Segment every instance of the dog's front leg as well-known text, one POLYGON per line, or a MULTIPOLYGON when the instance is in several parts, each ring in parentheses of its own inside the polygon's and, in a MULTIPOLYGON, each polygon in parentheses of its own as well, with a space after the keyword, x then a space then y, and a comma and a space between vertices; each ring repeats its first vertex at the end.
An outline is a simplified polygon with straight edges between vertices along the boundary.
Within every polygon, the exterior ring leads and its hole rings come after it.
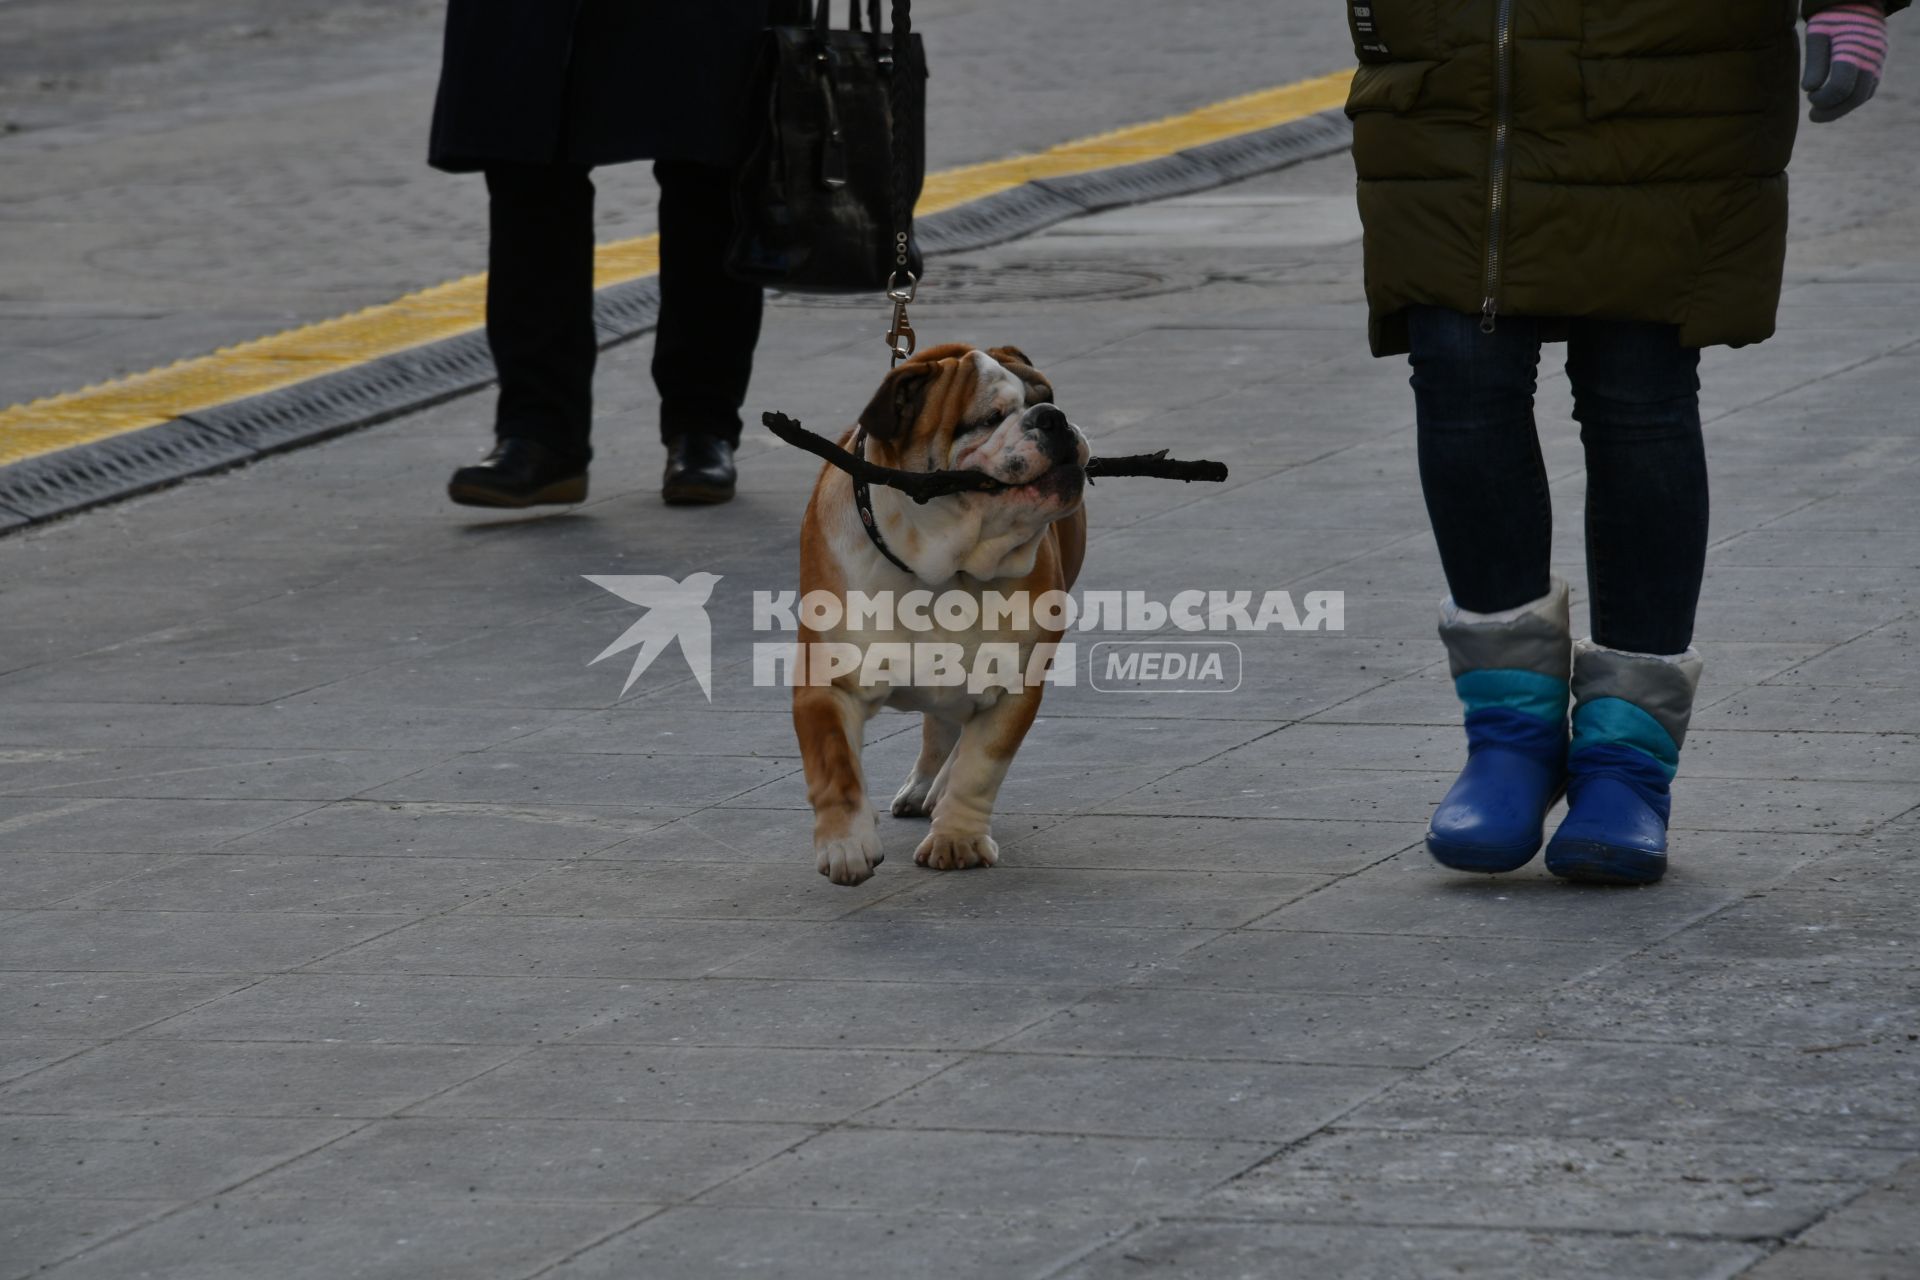
POLYGON ((932 816, 932 829, 916 850, 915 863, 941 871, 993 865, 998 862, 998 848, 990 833, 991 817, 998 793, 1008 769, 1040 706, 1041 688, 1037 685, 1004 697, 968 720, 943 771, 932 816))
POLYGON ((804 765, 809 801, 815 815, 814 840, 818 870, 837 884, 854 885, 870 877, 882 858, 875 816, 866 797, 861 754, 868 708, 855 697, 833 685, 803 686, 795 690, 794 719, 804 765))

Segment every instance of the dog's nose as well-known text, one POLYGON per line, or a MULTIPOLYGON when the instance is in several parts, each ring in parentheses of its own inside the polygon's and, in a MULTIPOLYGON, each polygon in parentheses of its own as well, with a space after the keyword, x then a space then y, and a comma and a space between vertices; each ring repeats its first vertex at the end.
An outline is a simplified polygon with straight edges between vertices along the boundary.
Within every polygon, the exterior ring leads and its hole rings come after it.
POLYGON ((1045 447, 1050 459, 1055 462, 1064 462, 1077 459, 1078 447, 1071 425, 1064 412, 1053 404, 1045 403, 1027 409, 1023 426, 1033 433, 1045 447))

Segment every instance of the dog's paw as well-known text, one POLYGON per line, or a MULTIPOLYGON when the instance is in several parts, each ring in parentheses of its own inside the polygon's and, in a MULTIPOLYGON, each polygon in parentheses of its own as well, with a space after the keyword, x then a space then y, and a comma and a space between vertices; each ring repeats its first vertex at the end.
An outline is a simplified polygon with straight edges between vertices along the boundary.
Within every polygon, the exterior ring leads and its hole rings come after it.
POLYGON ((884 860, 877 831, 870 813, 853 823, 848 834, 836 837, 816 837, 816 865, 820 873, 829 877, 837 885, 856 885, 871 877, 876 867, 884 860))
POLYGON ((921 842, 915 853, 916 864, 937 870, 955 870, 994 865, 999 861, 997 845, 990 835, 984 832, 972 835, 941 831, 936 829, 921 842))
POLYGON ((938 798, 935 792, 935 777, 929 776, 923 777, 917 772, 910 775, 892 800, 891 813, 897 817, 929 817, 938 798))

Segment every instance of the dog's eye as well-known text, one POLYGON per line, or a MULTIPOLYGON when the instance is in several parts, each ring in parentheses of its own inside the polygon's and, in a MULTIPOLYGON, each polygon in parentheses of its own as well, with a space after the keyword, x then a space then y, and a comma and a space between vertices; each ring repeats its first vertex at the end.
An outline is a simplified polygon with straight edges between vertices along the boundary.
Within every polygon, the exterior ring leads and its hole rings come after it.
POLYGON ((994 412, 972 421, 963 423, 956 432, 956 437, 968 435, 979 432, 991 431, 997 427, 1006 415, 994 412))

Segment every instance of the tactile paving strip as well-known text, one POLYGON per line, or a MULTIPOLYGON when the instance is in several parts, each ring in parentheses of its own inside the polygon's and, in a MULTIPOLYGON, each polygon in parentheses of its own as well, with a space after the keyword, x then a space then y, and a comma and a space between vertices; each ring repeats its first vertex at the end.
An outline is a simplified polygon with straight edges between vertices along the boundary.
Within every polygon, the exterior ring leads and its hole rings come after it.
POLYGON ((657 278, 646 278, 604 288, 595 293, 594 319, 606 345, 628 340, 652 329, 657 322, 659 307, 659 290, 657 278))
POLYGON ((917 219, 914 233, 926 254, 960 252, 980 249, 1029 235, 1066 219, 1086 213, 1084 206, 1031 182, 917 219))
POLYGON ((1178 154, 1081 174, 1036 180, 1035 185, 1073 201, 1088 213, 1187 194, 1221 185, 1227 180, 1225 174, 1201 161, 1178 154))
POLYGON ((98 504, 128 497, 192 476, 205 474, 252 460, 257 452, 214 428, 180 419, 13 464, 0 471, 0 505, 35 523, 98 504))
MULTIPOLYGON (((403 415, 485 387, 496 377, 483 331, 471 331, 143 428, 0 467, 0 533, 216 471, 403 415)), ((1039 179, 922 217, 915 231, 927 254, 960 252, 1003 243, 1090 212, 1190 193, 1343 150, 1352 143, 1349 122, 1337 109, 1140 162, 1039 179)), ((656 277, 613 285, 596 293, 594 319, 603 347, 634 338, 654 328, 660 304, 656 277)))
POLYGON ((1203 163, 1223 174, 1229 180, 1238 180, 1341 152, 1352 147, 1351 121, 1338 109, 1301 118, 1280 126, 1244 134, 1193 148, 1179 154, 1203 163))
POLYGON ((492 382, 496 371, 483 333, 476 332, 368 361, 363 364, 279 390, 184 415, 178 422, 196 423, 215 430, 256 455, 282 451, 370 425, 450 399, 492 382))

